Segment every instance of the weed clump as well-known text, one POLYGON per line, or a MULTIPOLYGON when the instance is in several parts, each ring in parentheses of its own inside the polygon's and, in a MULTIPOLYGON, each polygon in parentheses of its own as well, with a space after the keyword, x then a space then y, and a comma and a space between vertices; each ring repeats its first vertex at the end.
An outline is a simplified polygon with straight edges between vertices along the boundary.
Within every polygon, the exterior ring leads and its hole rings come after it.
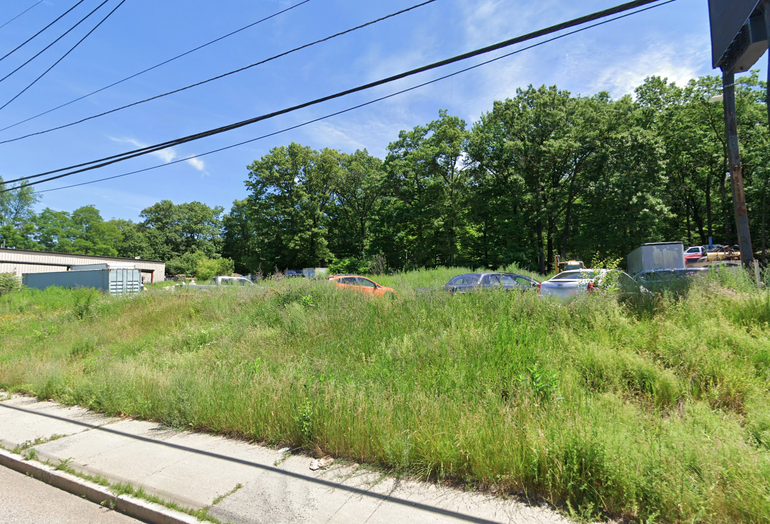
POLYGON ((13 273, 0 273, 0 296, 8 294, 17 291, 21 290, 21 283, 18 277, 13 273))

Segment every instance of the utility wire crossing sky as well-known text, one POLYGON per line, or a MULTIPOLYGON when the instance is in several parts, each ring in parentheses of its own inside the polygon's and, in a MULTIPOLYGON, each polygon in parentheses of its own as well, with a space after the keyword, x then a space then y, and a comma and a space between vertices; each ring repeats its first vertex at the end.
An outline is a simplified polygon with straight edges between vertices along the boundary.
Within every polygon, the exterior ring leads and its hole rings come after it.
MULTIPOLYGON (((61 171, 74 170, 66 173, 28 184, 33 185, 58 179, 95 169, 171 147, 229 131, 313 105, 389 83, 471 58, 485 54, 539 37, 549 35, 561 30, 577 26, 642 6, 661 1, 659 0, 636 0, 626 4, 543 29, 454 57, 443 60, 364 85, 295 106, 287 108, 222 127, 177 139, 97 160, 25 177, 9 180, 7 184, 25 181, 61 171)), ((663 3, 670 3, 676 0, 669 0, 663 3)), ((418 6, 435 1, 431 0, 418 6)))
MULTIPOLYGON (((515 95, 517 87, 546 84, 587 96, 606 90, 615 98, 631 93, 647 76, 661 75, 682 85, 692 78, 711 73, 707 7, 697 0, 643 0, 619 6, 605 0, 588 0, 577 6, 549 0, 540 2, 481 0, 471 3, 452 0, 369 2, 362 4, 340 0, 306 0, 302 2, 232 2, 222 6, 196 1, 159 3, 133 0, 84 36, 74 47, 64 38, 0 85, 0 101, 29 90, 0 112, 0 176, 9 183, 60 173, 37 184, 100 167, 100 185, 89 179, 66 187, 81 189, 46 193, 39 206, 68 211, 92 203, 107 218, 137 219, 140 210, 165 198, 178 203, 197 200, 227 208, 245 195, 246 166, 276 146, 295 141, 315 148, 332 147, 349 153, 361 148, 381 157, 400 131, 435 120, 441 108, 472 123, 496 101, 515 95), (610 23, 605 22, 565 33, 567 29, 647 4, 654 7, 610 23), (167 168, 155 175, 142 175, 158 166, 136 157, 149 154, 162 160, 167 168), (115 174, 113 163, 130 159, 141 164, 131 172, 115 174), (459 60, 472 62, 461 71, 430 73, 459 60), (185 152, 186 142, 205 140, 207 153, 185 152), (257 138, 245 136, 243 127, 258 123, 262 131, 257 138), (416 73, 428 77, 418 85, 406 86, 403 79, 416 73), (527 40, 527 48, 499 51, 527 40), (361 98, 363 90, 373 90, 375 97, 361 98), (73 126, 73 130, 50 132, 59 127, 73 126), (262 115, 242 121, 242 114, 262 115), (495 60, 498 65, 477 68, 495 60), (232 75, 227 81, 210 81, 232 75)), ((88 0, 81 5, 50 0, 0 26, 0 76, 16 68, 46 42, 37 34, 54 36, 52 20, 60 16, 62 27, 98 4, 88 0)), ((123 2, 110 3, 112 12, 123 2)))

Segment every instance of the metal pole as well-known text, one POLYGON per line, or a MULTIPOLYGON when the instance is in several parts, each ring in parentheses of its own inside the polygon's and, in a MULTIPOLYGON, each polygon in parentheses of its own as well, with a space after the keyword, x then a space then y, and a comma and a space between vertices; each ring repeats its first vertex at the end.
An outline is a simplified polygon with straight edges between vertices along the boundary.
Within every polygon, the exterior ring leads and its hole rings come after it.
POLYGON ((723 71, 723 101, 727 139, 728 157, 732 184, 734 208, 739 246, 742 264, 748 268, 753 258, 747 211, 743 181, 743 176, 738 142, 734 79, 734 74, 723 71))
MULTIPOLYGON (((767 35, 770 36, 770 1, 766 0, 762 3, 762 8, 765 22, 766 30, 767 35)), ((766 105, 768 116, 768 121, 770 124, 770 53, 768 53, 768 61, 767 82, 768 80, 766 91, 766 105)))

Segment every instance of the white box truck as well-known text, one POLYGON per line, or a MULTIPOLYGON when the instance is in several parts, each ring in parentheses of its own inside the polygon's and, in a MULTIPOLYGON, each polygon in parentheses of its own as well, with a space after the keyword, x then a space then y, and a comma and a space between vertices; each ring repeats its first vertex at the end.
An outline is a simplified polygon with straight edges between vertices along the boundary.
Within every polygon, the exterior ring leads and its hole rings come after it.
POLYGON ((684 250, 682 242, 659 242, 657 243, 646 243, 633 251, 627 255, 628 273, 633 277, 641 272, 658 269, 685 269, 684 250))

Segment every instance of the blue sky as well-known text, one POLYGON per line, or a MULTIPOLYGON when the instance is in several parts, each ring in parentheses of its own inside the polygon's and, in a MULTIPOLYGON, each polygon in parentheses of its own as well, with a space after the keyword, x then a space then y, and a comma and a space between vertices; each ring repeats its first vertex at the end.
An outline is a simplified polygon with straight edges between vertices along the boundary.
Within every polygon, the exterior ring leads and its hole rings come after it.
MULTIPOLYGON (((349 153, 364 148, 381 159, 400 130, 428 123, 443 109, 472 123, 496 101, 511 97, 520 86, 550 84, 584 96, 608 90, 615 99, 630 92, 648 76, 659 75, 682 84, 697 76, 719 73, 711 69, 707 0, 678 0, 671 4, 546 44, 452 78, 364 108, 224 152, 109 181, 42 193, 38 207, 69 211, 92 203, 105 219, 122 218, 138 221, 141 210, 163 199, 179 203, 197 201, 229 210, 234 200, 246 197, 247 165, 276 146, 297 142, 318 149, 329 146, 349 153)), ((582 0, 578 3, 552 0, 439 0, 411 12, 212 83, 64 129, 0 146, 0 175, 6 180, 76 164, 209 129, 307 101, 622 3, 618 0, 582 0)), ((0 129, 83 95, 302 1, 298 0, 231 0, 226 3, 196 0, 127 0, 106 22, 33 87, 0 111, 0 129)), ((414 0, 311 0, 299 7, 165 66, 46 115, 0 132, 0 141, 54 127, 227 72, 418 3, 414 0)), ((464 67, 455 65, 178 147, 36 187, 39 192, 169 162, 271 133, 393 92, 464 67)), ((120 0, 110 0, 95 15, 31 63, 0 84, 0 106, 16 95, 96 24, 120 0)), ((75 4, 76 0, 45 0, 0 29, 0 57, 75 4)), ((58 23, 0 63, 0 78, 19 66, 102 1, 86 0, 58 23)), ((38 0, 2 0, 0 26, 38 0)))

